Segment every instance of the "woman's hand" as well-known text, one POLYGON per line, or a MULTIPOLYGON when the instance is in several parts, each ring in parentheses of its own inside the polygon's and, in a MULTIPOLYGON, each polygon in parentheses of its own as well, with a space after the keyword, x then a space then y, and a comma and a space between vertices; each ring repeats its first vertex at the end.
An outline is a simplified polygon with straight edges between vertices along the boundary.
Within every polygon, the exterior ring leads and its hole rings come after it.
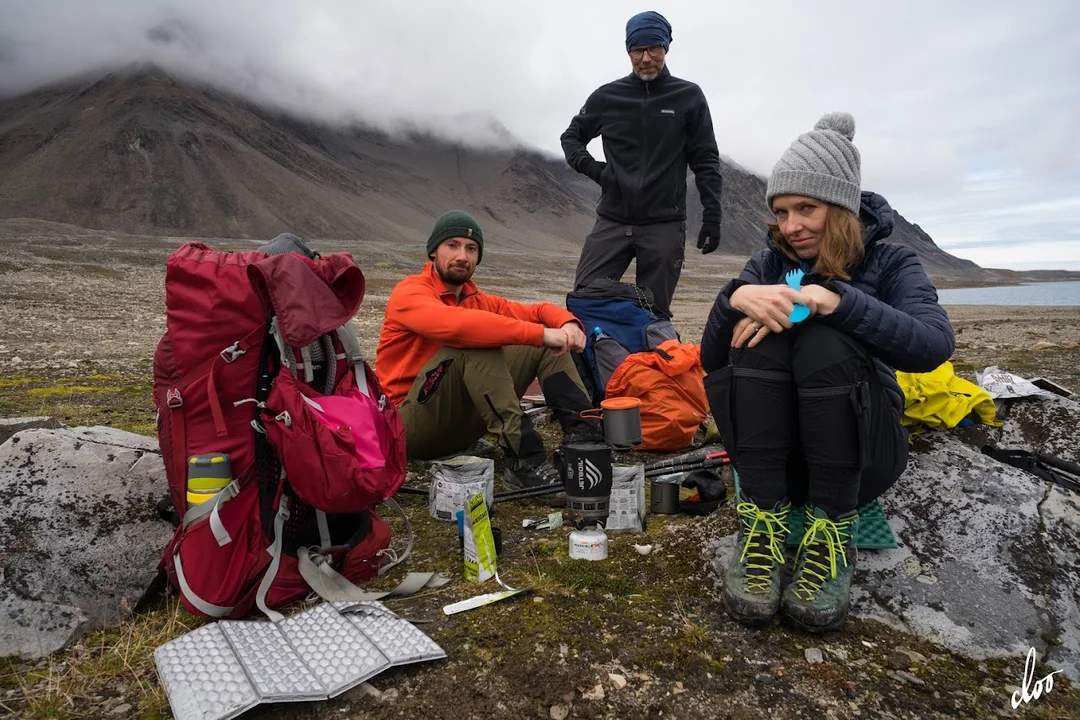
POLYGON ((808 295, 794 290, 786 285, 756 285, 748 284, 740 287, 732 293, 729 301, 732 308, 742 313, 759 327, 766 327, 770 332, 779 333, 793 326, 789 316, 796 303, 808 306, 812 313, 816 312, 816 301, 808 295))
POLYGON ((812 308, 813 314, 822 316, 830 314, 835 311, 840 302, 840 295, 820 285, 813 284, 801 287, 801 293, 814 299, 816 309, 812 308))
POLYGON ((769 328, 748 317, 744 317, 735 325, 732 336, 731 348, 741 348, 744 344, 748 347, 754 347, 770 332, 769 328))

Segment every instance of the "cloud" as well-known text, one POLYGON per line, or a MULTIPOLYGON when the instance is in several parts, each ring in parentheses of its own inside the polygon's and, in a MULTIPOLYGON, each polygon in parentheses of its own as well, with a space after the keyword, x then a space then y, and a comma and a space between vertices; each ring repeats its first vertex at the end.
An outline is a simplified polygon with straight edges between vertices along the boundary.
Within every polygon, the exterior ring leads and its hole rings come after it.
MULTIPOLYGON (((669 63, 674 73, 699 83, 709 98, 721 152, 756 173, 766 174, 787 146, 827 111, 842 109, 855 114, 865 187, 879 191, 947 248, 971 237, 1014 243, 1014 262, 1029 262, 1036 238, 1048 264, 1058 259, 1079 212, 1065 201, 1080 196, 1080 144, 1074 134, 1080 122, 1080 32, 1070 0, 1042 0, 1036 3, 919 0, 886 5, 848 0, 819 0, 810 12, 797 0, 734 4, 671 0, 659 7, 675 28, 669 63), (1037 198, 1063 203, 1047 208, 1049 222, 1032 203, 1037 198), (1006 221, 993 213, 1015 207, 1006 221), (992 194, 984 178, 997 173, 992 194)), ((0 0, 0 95, 13 95, 78 74, 150 61, 186 78, 209 82, 263 104, 333 123, 363 122, 389 128, 406 124, 474 143, 506 143, 511 139, 560 155, 559 136, 592 89, 629 71, 623 40, 625 19, 638 9, 613 0, 550 0, 544 3, 433 0, 299 3, 281 0, 0 0)))

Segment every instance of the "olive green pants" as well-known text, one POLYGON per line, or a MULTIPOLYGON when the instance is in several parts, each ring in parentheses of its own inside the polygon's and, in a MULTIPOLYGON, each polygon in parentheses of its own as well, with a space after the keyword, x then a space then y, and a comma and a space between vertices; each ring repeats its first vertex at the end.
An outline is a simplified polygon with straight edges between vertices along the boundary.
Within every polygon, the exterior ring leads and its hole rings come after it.
POLYGON ((580 410, 588 406, 587 396, 570 353, 554 356, 548 348, 516 345, 490 349, 441 348, 422 368, 399 410, 405 426, 407 454, 414 459, 431 459, 460 452, 487 433, 493 433, 508 457, 535 461, 544 458, 543 442, 520 407, 520 399, 534 379, 540 379, 549 406, 560 421, 567 417, 572 423, 580 410))

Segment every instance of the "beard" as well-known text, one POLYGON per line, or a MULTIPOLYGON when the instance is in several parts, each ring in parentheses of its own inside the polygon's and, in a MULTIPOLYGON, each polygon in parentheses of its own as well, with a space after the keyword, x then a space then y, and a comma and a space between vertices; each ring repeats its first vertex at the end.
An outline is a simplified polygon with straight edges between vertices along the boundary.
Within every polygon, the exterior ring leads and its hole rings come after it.
POLYGON ((643 82, 650 82, 658 77, 663 67, 663 63, 655 63, 647 69, 637 68, 635 69, 635 73, 643 82))
POLYGON ((462 285, 470 279, 474 271, 473 267, 458 265, 453 265, 441 266, 436 263, 436 271, 444 285, 453 286, 458 286, 462 285))

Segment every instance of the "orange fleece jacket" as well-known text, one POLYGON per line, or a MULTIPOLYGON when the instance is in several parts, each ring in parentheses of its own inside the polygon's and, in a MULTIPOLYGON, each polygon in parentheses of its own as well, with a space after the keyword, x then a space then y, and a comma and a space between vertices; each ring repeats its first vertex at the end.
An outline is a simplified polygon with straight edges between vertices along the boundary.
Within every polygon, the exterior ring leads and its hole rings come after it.
POLYGON ((429 261, 419 273, 407 277, 396 285, 388 300, 376 355, 377 374, 387 395, 396 406, 405 398, 424 364, 442 347, 469 348, 488 348, 515 345, 541 346, 545 327, 558 328, 569 322, 580 323, 570 312, 551 303, 523 304, 509 301, 499 296, 484 293, 470 280, 463 286, 460 299, 446 288, 429 261))

